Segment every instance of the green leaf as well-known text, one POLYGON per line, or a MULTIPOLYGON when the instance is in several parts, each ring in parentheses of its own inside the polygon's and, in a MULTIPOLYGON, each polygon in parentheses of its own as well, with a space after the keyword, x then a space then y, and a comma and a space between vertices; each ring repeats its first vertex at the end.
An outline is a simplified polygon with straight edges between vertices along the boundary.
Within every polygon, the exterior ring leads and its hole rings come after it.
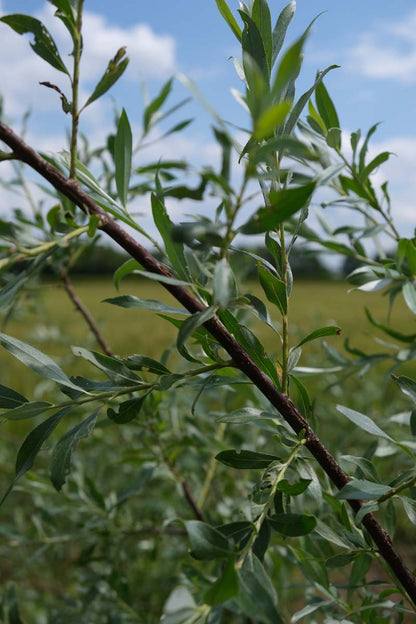
POLYGON ((125 295, 117 297, 103 300, 104 302, 125 308, 136 308, 149 310, 157 312, 162 312, 170 314, 190 315, 188 311, 184 309, 169 306, 159 301, 143 299, 135 296, 125 295))
POLYGON ((58 49, 54 40, 44 24, 35 18, 28 15, 20 14, 12 14, 0 18, 0 20, 10 26, 16 33, 21 34, 30 33, 34 35, 34 43, 30 44, 35 53, 42 58, 56 69, 68 75, 68 71, 59 54, 58 49))
POLYGON ((270 377, 278 388, 280 388, 280 383, 275 366, 267 354, 263 345, 260 341, 248 328, 243 325, 227 310, 221 310, 217 313, 220 319, 231 333, 235 336, 236 339, 260 368, 270 377))
POLYGON ((393 376, 394 381, 396 382, 402 392, 410 398, 416 406, 416 382, 409 377, 403 376, 397 377, 393 376))
POLYGON ((183 322, 178 333, 177 340, 177 349, 182 355, 184 351, 184 344, 189 337, 202 325, 207 321, 214 317, 216 312, 216 307, 210 306, 199 312, 192 315, 183 322))
POLYGON ((246 408, 241 408, 234 411, 229 414, 225 414, 216 418, 217 422, 224 422, 232 424, 244 424, 252 422, 256 420, 271 419, 276 419, 280 416, 276 413, 250 407, 244 407, 246 408))
POLYGON ((278 486, 278 490, 290 496, 296 496, 301 494, 306 491, 309 485, 312 481, 311 479, 301 479, 291 484, 288 480, 284 479, 279 482, 278 486))
POLYGON ((294 106, 290 114, 284 130, 286 134, 290 134, 294 128, 307 102, 309 102, 309 112, 316 112, 316 115, 320 118, 318 114, 315 110, 310 99, 316 88, 321 82, 326 74, 330 71, 339 67, 338 65, 331 65, 321 72, 319 72, 313 85, 306 92, 302 94, 294 106))
POLYGON ((130 259, 125 262, 115 271, 113 279, 115 286, 118 291, 120 282, 125 276, 133 272, 138 269, 141 270, 141 266, 135 259, 130 259))
POLYGON ((15 477, 12 483, 7 490, 0 503, 1 506, 11 491, 14 485, 20 477, 24 475, 32 467, 36 457, 45 442, 50 436, 56 427, 62 419, 72 407, 66 407, 50 417, 39 425, 28 434, 21 446, 17 455, 15 469, 15 477))
POLYGON ((52 484, 59 492, 66 481, 67 476, 70 472, 72 454, 75 450, 80 440, 89 436, 94 428, 99 408, 84 420, 73 427, 60 439, 53 450, 50 467, 52 484))
POLYGON ((74 384, 51 358, 39 350, 24 342, 5 334, 0 334, 0 343, 5 349, 19 360, 26 366, 38 374, 51 380, 61 385, 84 392, 82 388, 74 384))
POLYGON ((340 128, 340 124, 338 116, 334 105, 323 82, 320 82, 316 88, 315 96, 317 108, 320 115, 325 124, 327 131, 331 128, 340 128))
POLYGON ((136 418, 139 414, 142 408, 144 402, 147 396, 147 394, 138 398, 131 399, 124 402, 119 405, 118 412, 111 408, 107 409, 107 414, 108 418, 117 424, 125 424, 130 422, 136 418))
POLYGON ((340 499, 355 500, 375 500, 391 491, 391 487, 381 484, 365 480, 354 479, 348 483, 336 494, 336 498, 340 499))
POLYGON ((99 98, 108 91, 123 74, 129 62, 129 59, 126 55, 126 48, 122 47, 117 52, 113 59, 110 60, 105 72, 95 87, 93 92, 85 104, 84 108, 99 98))
POLYGON ((307 535, 315 529, 317 522, 316 518, 310 515, 290 513, 273 514, 268 519, 272 528, 279 533, 289 537, 293 537, 307 535))
POLYGON ((383 332, 401 342, 408 343, 413 343, 416 339, 416 334, 404 334, 394 329, 384 325, 378 322, 371 314, 369 310, 365 308, 366 315, 370 323, 375 327, 383 331, 383 332))
POLYGON ((396 262, 399 270, 402 270, 402 266, 405 259, 407 260, 409 267, 410 272, 413 276, 416 275, 416 247, 415 242, 409 239, 402 238, 398 244, 396 255, 396 262))
POLYGON ((411 432, 413 436, 416 436, 416 410, 412 410, 410 417, 410 426, 411 432))
POLYGON ((394 442, 393 438, 386 433, 379 427, 374 422, 371 418, 356 411, 346 407, 337 404, 337 410, 345 416, 352 422, 365 431, 369 433, 378 437, 386 439, 390 441, 394 442))
POLYGON ((183 521, 190 541, 191 554, 195 559, 202 560, 209 560, 228 557, 234 554, 234 552, 225 536, 218 530, 206 523, 192 520, 193 521, 183 521))
POLYGON ((24 396, 13 390, 1 384, 0 385, 0 409, 12 409, 17 407, 23 404, 28 401, 24 396))
POLYGON ((274 135, 275 131, 284 123, 291 107, 291 102, 285 100, 266 109, 259 117, 256 121, 253 134, 254 138, 260 141, 274 135))
POLYGON ((173 79, 169 79, 162 88, 158 95, 147 105, 144 112, 143 121, 143 126, 144 134, 148 133, 153 125, 154 125, 156 113, 157 113, 164 103, 171 91, 173 79))
POLYGON ((187 286, 193 285, 190 282, 178 279, 169 276, 142 270, 134 270, 128 272, 133 272, 133 273, 147 278, 156 281, 172 285, 187 286))
POLYGON ((223 451, 216 455, 215 459, 225 465, 238 469, 263 469, 268 467, 273 462, 279 459, 277 456, 242 449, 241 451, 231 450, 223 451))
POLYGON ((252 19, 256 25, 261 37, 264 48, 269 69, 271 69, 272 63, 271 64, 272 56, 272 39, 271 16, 267 0, 254 0, 254 2, 251 15, 252 19))
POLYGON ((284 621, 277 609, 277 598, 275 590, 271 581, 259 559, 254 555, 250 554, 246 559, 243 566, 239 572, 240 590, 239 595, 237 600, 245 615, 250 617, 265 624, 284 624, 284 621))
POLYGON ((164 203, 154 194, 152 194, 151 199, 152 211, 154 222, 164 242, 167 255, 178 276, 182 279, 186 280, 190 280, 190 276, 186 258, 185 256, 183 244, 172 239, 172 227, 173 225, 166 211, 164 203))
POLYGON ((250 80, 248 80, 247 63, 247 56, 255 62, 262 75, 264 80, 268 83, 270 74, 270 68, 267 59, 262 37, 253 19, 246 13, 240 10, 239 12, 244 24, 244 29, 242 35, 243 62, 247 80, 250 86, 250 80))
POLYGON ((222 16, 240 43, 241 42, 242 36, 241 29, 238 24, 233 15, 226 1, 227 0, 215 0, 219 11, 222 16))
POLYGON ((8 420, 20 420, 32 418, 44 413, 50 408, 53 407, 53 404, 45 402, 26 402, 21 405, 17 407, 13 408, 6 412, 2 412, 0 415, 8 420))
POLYGON ((116 384, 125 386, 128 385, 136 385, 140 384, 140 378, 119 360, 101 353, 85 349, 85 348, 73 346, 72 351, 75 356, 81 357, 101 370, 116 384))
POLYGON ((371 161, 360 173, 359 178, 362 182, 366 181, 370 174, 378 167, 389 159, 391 152, 382 152, 371 161))
POLYGON ((303 186, 289 189, 285 189, 270 193, 271 206, 261 208, 238 230, 244 234, 256 234, 273 231, 283 222, 308 204, 317 183, 314 181, 303 186))
POLYGON ((215 266, 213 284, 213 303, 225 309, 236 296, 236 283, 234 275, 227 258, 222 258, 215 266))
POLYGON ((342 135, 342 130, 339 128, 335 128, 335 127, 329 129, 326 136, 326 142, 329 147, 336 149, 340 149, 341 147, 342 135))
POLYGON ((115 177, 117 193, 121 203, 125 207, 127 203, 129 184, 131 174, 132 158, 132 134, 130 124, 126 113, 123 107, 123 109, 118 124, 114 147, 115 177))
POLYGON ((269 301, 278 307, 282 315, 287 314, 287 299, 286 286, 284 282, 273 275, 261 265, 258 265, 258 271, 259 279, 262 287, 269 301))
POLYGON ((226 563, 223 571, 220 577, 215 582, 206 592, 204 595, 204 602, 212 606, 216 606, 237 595, 239 590, 238 576, 235 569, 235 564, 233 559, 229 559, 226 563))
POLYGON ((273 66, 278 55, 283 45, 286 35, 288 27, 294 16, 296 8, 296 2, 293 0, 281 11, 274 28, 272 38, 273 39, 272 46, 272 57, 271 66, 273 66))
POLYGON ((376 130, 379 124, 380 123, 375 123, 370 129, 367 134, 360 151, 359 156, 359 163, 358 167, 360 173, 365 167, 365 158, 367 153, 369 140, 376 130))
POLYGON ((140 355, 132 355, 122 361, 127 367, 133 370, 144 371, 148 371, 155 374, 160 375, 170 374, 170 372, 164 365, 157 361, 149 357, 140 355))
POLYGON ((338 335, 341 333, 341 329, 337 326, 328 326, 315 330, 303 338, 296 346, 298 347, 306 343, 322 337, 338 335))
POLYGON ((356 558, 352 567, 348 585, 352 589, 360 585, 365 585, 365 577, 370 568, 372 564, 373 559, 371 555, 366 553, 361 553, 356 558))
POLYGON ((405 301, 408 307, 412 313, 416 314, 416 283, 413 281, 406 281, 403 286, 402 290, 405 301))

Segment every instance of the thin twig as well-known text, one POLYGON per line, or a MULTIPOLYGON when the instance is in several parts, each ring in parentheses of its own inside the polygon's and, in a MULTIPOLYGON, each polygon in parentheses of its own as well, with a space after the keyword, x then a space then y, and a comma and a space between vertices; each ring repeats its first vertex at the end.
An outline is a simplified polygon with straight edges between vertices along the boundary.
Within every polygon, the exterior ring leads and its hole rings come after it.
MULTIPOLYGON (((349 478, 323 444, 312 429, 287 396, 281 393, 255 363, 217 318, 212 318, 203 325, 213 335, 232 358, 235 366, 243 372, 272 404, 296 433, 305 432, 306 446, 336 487, 340 489, 349 482, 349 478)), ((18 158, 29 165, 61 192, 86 212, 100 217, 101 229, 105 232, 148 271, 167 277, 172 277, 171 273, 117 223, 80 188, 76 182, 68 179, 52 165, 43 159, 5 124, 0 121, 0 139, 4 141, 18 158)), ((377 546, 381 555, 389 565, 398 580, 403 586, 412 602, 416 607, 416 577, 407 567, 396 550, 389 536, 371 513, 365 515, 362 522, 377 546)), ((165 283, 164 287, 192 314, 204 310, 203 305, 181 286, 165 283)), ((356 514, 362 506, 362 502, 355 500, 347 501, 356 514)))
POLYGON ((85 304, 81 300, 74 289, 68 273, 62 270, 61 277, 65 289, 69 297, 86 322, 106 355, 114 358, 114 354, 104 339, 94 319, 85 304))

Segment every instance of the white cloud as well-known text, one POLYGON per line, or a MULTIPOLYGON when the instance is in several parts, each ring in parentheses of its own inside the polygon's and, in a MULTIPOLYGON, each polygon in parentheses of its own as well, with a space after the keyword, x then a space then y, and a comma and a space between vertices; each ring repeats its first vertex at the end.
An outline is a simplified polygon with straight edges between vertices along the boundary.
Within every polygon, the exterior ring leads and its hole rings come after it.
MULTIPOLYGON (((121 47, 126 47, 131 61, 122 79, 138 83, 143 79, 155 78, 160 79, 170 75, 176 68, 176 44, 174 38, 169 35, 157 34, 148 24, 136 23, 127 28, 122 28, 108 22, 104 16, 91 12, 85 11, 83 20, 85 45, 81 69, 81 88, 86 97, 91 91, 91 87, 98 81, 105 70, 109 61, 121 47), (87 89, 86 82, 93 83, 87 89)), ((67 93, 69 88, 68 79, 64 74, 55 70, 30 50, 28 42, 32 40, 30 35, 20 36, 5 25, 0 24, 0 88, 6 99, 7 113, 15 117, 20 115, 30 107, 46 111, 56 109, 56 94, 48 93, 44 87, 39 86, 39 81, 50 81, 67 93)), ((72 49, 71 41, 62 23, 53 16, 54 8, 48 2, 36 16, 49 28, 57 44, 65 63, 71 63, 72 58, 68 56, 72 49)), ((0 0, 0 14, 4 14, 0 0)))
POLYGON ((416 83, 416 10, 414 10, 403 19, 391 22, 380 22, 376 24, 372 31, 362 34, 356 46, 348 51, 348 64, 351 69, 367 77, 377 79, 390 79, 405 83, 416 83))

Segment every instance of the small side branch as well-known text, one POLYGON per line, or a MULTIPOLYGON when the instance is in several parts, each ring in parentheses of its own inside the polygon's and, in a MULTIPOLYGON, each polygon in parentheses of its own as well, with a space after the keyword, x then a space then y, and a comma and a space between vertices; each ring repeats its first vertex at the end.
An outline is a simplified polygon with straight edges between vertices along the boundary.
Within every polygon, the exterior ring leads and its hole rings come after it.
POLYGON ((61 274, 61 278, 65 289, 69 297, 86 322, 105 354, 111 357, 115 356, 104 339, 95 321, 91 314, 85 305, 81 300, 75 291, 69 276, 64 270, 61 274))

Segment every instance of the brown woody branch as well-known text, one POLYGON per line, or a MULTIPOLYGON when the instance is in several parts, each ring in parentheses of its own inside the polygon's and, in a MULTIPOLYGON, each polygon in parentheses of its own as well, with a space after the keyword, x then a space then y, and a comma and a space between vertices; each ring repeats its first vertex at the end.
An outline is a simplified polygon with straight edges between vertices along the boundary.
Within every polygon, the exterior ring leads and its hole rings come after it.
MULTIPOLYGON (((203 325, 230 355, 235 366, 243 372, 273 405, 296 433, 305 432, 306 446, 336 487, 340 489, 348 483, 349 479, 334 458, 328 451, 303 417, 294 406, 289 397, 281 393, 255 363, 219 320, 213 318, 203 325)), ((148 271, 172 278, 171 273, 117 223, 81 189, 75 181, 67 179, 60 171, 42 158, 7 126, 0 122, 0 140, 4 141, 11 149, 14 157, 29 165, 57 189, 87 213, 98 216, 100 220, 100 229, 105 232, 148 271)), ((416 607, 416 578, 406 566, 398 553, 395 549, 389 536, 372 514, 367 514, 363 519, 363 524, 375 543, 381 555, 387 563, 416 607)), ((181 286, 166 284, 162 285, 192 314, 204 309, 203 305, 181 286)), ((361 508, 362 502, 355 500, 348 501, 355 514, 361 508)))
POLYGON ((65 289, 71 301, 82 316, 106 355, 113 357, 115 356, 104 339, 95 321, 90 312, 74 290, 72 283, 67 272, 62 271, 61 278, 65 289))

